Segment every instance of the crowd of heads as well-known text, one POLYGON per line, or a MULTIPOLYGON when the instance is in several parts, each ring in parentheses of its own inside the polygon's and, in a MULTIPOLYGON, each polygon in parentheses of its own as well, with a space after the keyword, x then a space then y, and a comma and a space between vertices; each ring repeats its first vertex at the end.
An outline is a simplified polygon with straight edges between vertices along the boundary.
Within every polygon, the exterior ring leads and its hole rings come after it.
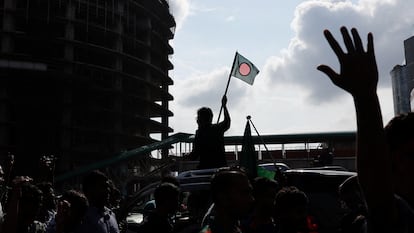
MULTIPOLYGON (((129 228, 126 224, 114 231, 109 230, 104 232, 131 232, 143 233, 150 232, 203 232, 203 229, 238 229, 243 232, 309 232, 308 211, 309 199, 304 192, 293 186, 283 186, 276 180, 263 177, 249 179, 244 170, 238 167, 220 168, 211 178, 208 190, 198 190, 192 191, 184 198, 178 179, 172 176, 163 177, 153 193, 154 206, 146 214, 143 222, 137 226, 129 228), (179 220, 177 212, 186 213, 188 217, 185 221, 179 220)), ((102 221, 109 221, 112 215, 120 206, 119 202, 121 195, 106 175, 99 171, 93 171, 83 177, 82 190, 68 190, 56 193, 53 184, 49 182, 42 182, 35 184, 30 177, 16 177, 13 181, 13 185, 8 194, 8 203, 4 203, 5 216, 1 232, 31 232, 34 228, 38 232, 91 232, 90 219, 91 208, 109 212, 104 216, 102 221)), ((350 213, 357 213, 362 216, 366 214, 363 210, 365 206, 360 192, 356 177, 351 177, 338 187, 338 195, 344 203, 344 209, 348 209, 350 213)), ((115 223, 121 226, 124 219, 116 219, 115 223)))
MULTIPOLYGON (((99 171, 93 171, 83 177, 82 188, 77 189, 63 190, 57 194, 54 185, 50 182, 43 181, 37 183, 33 178, 26 176, 16 176, 9 182, 3 182, 2 187, 2 195, 0 210, 0 232, 15 233, 25 233, 33 232, 40 233, 44 232, 57 233, 72 232, 76 233, 85 232, 89 232, 90 226, 87 226, 86 216, 91 208, 95 208, 98 212, 105 212, 107 207, 111 206, 113 211, 119 206, 119 201, 121 197, 119 190, 111 183, 109 178, 103 173, 99 171), (118 206, 110 204, 118 202, 118 206), (10 182, 10 186, 6 185, 10 182)), ((120 232, 119 231, 108 231, 110 232, 120 232)), ((109 212, 110 216, 113 213, 109 212)))

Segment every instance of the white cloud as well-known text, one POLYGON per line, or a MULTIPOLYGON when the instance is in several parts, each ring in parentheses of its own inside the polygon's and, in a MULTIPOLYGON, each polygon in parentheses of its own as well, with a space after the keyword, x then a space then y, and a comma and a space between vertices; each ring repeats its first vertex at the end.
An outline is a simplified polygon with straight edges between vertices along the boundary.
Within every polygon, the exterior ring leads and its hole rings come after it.
POLYGON ((414 7, 414 1, 393 0, 362 0, 357 3, 353 3, 349 1, 333 1, 311 0, 301 4, 296 8, 294 20, 292 21, 291 26, 295 33, 288 48, 277 56, 269 58, 264 70, 273 85, 279 85, 288 83, 305 87, 309 92, 309 102, 315 104, 333 101, 342 92, 332 85, 329 79, 315 69, 319 63, 325 63, 338 69, 338 62, 321 33, 325 28, 331 30, 341 44, 342 42, 339 32, 340 26, 354 27, 358 28, 362 38, 366 43, 366 35, 368 31, 373 31, 380 76, 380 86, 390 87, 390 80, 389 73, 393 66, 400 62, 403 57, 403 40, 409 36, 414 20, 414 16, 411 12, 414 7))
POLYGON ((190 4, 189 0, 170 0, 170 6, 171 10, 176 22, 176 30, 178 30, 181 28, 185 21, 187 17, 190 13, 190 4))
MULTIPOLYGON (((316 70, 317 66, 322 63, 332 66, 336 71, 339 67, 337 59, 323 36, 323 29, 329 29, 342 44, 339 30, 340 26, 357 27, 365 44, 367 33, 371 31, 374 35, 374 41, 380 75, 380 87, 378 91, 382 107, 385 123, 393 117, 391 84, 389 72, 396 65, 401 63, 404 59, 403 48, 403 41, 412 35, 414 18, 412 11, 414 7, 414 1, 394 0, 369 0, 349 1, 309 0, 297 6, 291 25, 294 34, 288 47, 277 54, 269 57, 252 87, 236 79, 231 80, 229 96, 229 109, 232 119, 232 125, 227 135, 242 135, 247 115, 252 115, 252 119, 259 131, 263 134, 268 134, 356 130, 354 107, 351 96, 333 85, 325 75, 316 70)), ((170 104, 176 116, 171 119, 171 125, 176 131, 185 132, 194 132, 197 126, 195 120, 196 111, 199 107, 208 106, 212 108, 216 119, 220 105, 220 100, 224 90, 230 67, 221 67, 201 76, 199 72, 191 71, 187 77, 177 80, 171 90, 175 100, 170 104)), ((200 52, 194 51, 195 55, 200 52)))

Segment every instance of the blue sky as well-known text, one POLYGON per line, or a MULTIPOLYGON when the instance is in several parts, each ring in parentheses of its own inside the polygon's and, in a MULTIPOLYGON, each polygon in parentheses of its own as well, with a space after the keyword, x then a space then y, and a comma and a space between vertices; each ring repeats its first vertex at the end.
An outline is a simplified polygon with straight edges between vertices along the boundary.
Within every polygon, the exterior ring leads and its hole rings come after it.
POLYGON ((189 1, 191 4, 190 12, 185 21, 180 25, 173 42, 175 50, 174 58, 177 68, 173 71, 174 77, 178 80, 188 78, 188 72, 194 72, 200 74, 206 73, 218 67, 231 64, 236 49, 241 53, 249 55, 249 59, 253 60, 257 66, 263 66, 267 58, 288 46, 290 38, 293 36, 293 32, 290 28, 290 23, 293 18, 294 9, 300 1, 280 1, 281 3, 274 1, 261 1, 261 4, 254 4, 250 1, 212 1, 195 0, 189 1), (180 67, 180 62, 186 63, 187 67, 180 67))
POLYGON ((382 105, 384 118, 386 122, 393 116, 392 94, 389 72, 394 66, 404 63, 403 40, 413 35, 414 27, 414 1, 402 0, 370 0, 348 1, 313 0, 305 1, 290 0, 286 1, 264 0, 257 1, 233 0, 220 1, 216 0, 170 0, 172 10, 177 22, 177 27, 174 40, 170 41, 175 51, 172 60, 175 67, 170 73, 175 83, 170 89, 175 99, 170 105, 174 115, 170 120, 172 128, 177 132, 193 133, 197 127, 195 120, 196 111, 199 107, 208 106, 212 108, 216 119, 233 59, 236 50, 249 59, 261 70, 253 86, 248 85, 237 79, 232 79, 228 95, 228 106, 232 119, 232 125, 227 135, 242 135, 247 115, 251 115, 254 123, 262 134, 344 131, 356 130, 354 109, 351 97, 331 84, 327 77, 316 70, 316 66, 323 63, 338 69, 338 62, 322 34, 324 29, 330 29, 338 39, 340 26, 357 27, 365 43, 368 31, 373 32, 380 74, 380 87, 378 91, 382 105))

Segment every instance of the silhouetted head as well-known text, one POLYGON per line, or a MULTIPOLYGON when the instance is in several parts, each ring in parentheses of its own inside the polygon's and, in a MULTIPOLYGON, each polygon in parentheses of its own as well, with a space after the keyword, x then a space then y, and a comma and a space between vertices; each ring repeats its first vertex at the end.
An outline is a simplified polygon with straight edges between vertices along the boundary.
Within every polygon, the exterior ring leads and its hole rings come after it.
POLYGON ((213 114, 211 109, 207 107, 201 107, 197 112, 197 122, 199 127, 203 127, 208 126, 212 124, 213 114))
POLYGON ((272 215, 274 210, 275 200, 276 195, 280 189, 280 187, 277 181, 262 177, 258 177, 254 179, 253 186, 253 194, 255 201, 255 208, 262 213, 270 216, 272 215))
POLYGON ((80 192, 74 190, 70 190, 65 192, 64 192, 60 200, 58 201, 67 201, 70 205, 69 210, 66 217, 67 222, 67 226, 64 227, 70 229, 74 228, 80 224, 87 210, 88 206, 88 201, 86 197, 80 192))
POLYGON ((173 184, 172 183, 164 182, 166 183, 162 183, 155 189, 154 193, 154 197, 156 205, 156 211, 161 214, 167 215, 169 214, 173 214, 178 210, 179 202, 179 188, 173 184))
POLYGON ((285 187, 280 190, 276 196, 275 211, 276 219, 284 230, 284 232, 297 232, 302 230, 306 228, 307 207, 308 203, 308 199, 305 193, 299 190, 298 188, 292 186, 290 187, 285 187))
POLYGON ((85 195, 88 199, 90 205, 98 208, 102 208, 106 205, 108 204, 111 190, 111 185, 107 176, 103 173, 99 171, 95 170, 86 176, 83 181, 83 191, 85 195))
POLYGON ((19 217, 19 225, 21 224, 26 226, 34 221, 37 214, 40 209, 42 201, 42 191, 34 185, 29 183, 26 183, 21 186, 21 195, 18 208, 19 208, 18 215, 19 213, 18 219, 19 217))
POLYGON ((385 129, 386 136, 390 152, 391 152, 393 167, 394 182, 397 193, 401 195, 406 199, 414 195, 414 179, 411 178, 414 176, 414 113, 409 113, 394 117, 387 125, 385 129))
POLYGON ((234 169, 229 169, 227 170, 221 170, 214 174, 211 181, 211 189, 212 199, 215 204, 217 211, 225 211, 232 218, 238 218, 246 215, 251 209, 254 200, 252 194, 252 187, 247 176, 243 171, 234 169))

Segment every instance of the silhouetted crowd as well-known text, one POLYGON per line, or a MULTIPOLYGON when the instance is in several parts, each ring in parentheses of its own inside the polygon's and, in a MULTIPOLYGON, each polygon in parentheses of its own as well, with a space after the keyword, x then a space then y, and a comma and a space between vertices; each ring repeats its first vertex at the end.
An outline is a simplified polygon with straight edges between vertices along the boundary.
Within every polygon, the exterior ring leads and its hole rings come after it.
MULTIPOLYGON (((307 213, 309 202, 307 195, 296 187, 286 185, 282 178, 271 179, 260 177, 250 180, 242 168, 232 168, 224 167, 215 172, 211 179, 208 195, 204 192, 192 192, 187 196, 185 209, 189 213, 185 221, 178 221, 177 211, 183 208, 179 182, 171 176, 162 180, 153 193, 154 201, 147 204, 142 223, 130 226, 126 222, 126 214, 121 205, 121 194, 108 177, 100 171, 93 171, 83 177, 82 190, 68 190, 56 196, 52 182, 36 183, 31 177, 19 176, 2 178, 0 217, 0 233, 111 233, 126 232, 147 233, 151 232, 168 233, 305 233, 319 232, 318 226, 307 213)), ((339 185, 338 192, 342 207, 347 210, 336 232, 348 233, 383 232, 414 233, 414 120, 413 112, 396 117, 384 128, 377 93, 378 73, 374 50, 373 37, 369 32, 367 39, 367 50, 363 47, 362 41, 356 29, 349 30, 342 26, 341 31, 346 50, 343 50, 337 41, 327 29, 324 34, 340 63, 340 73, 323 64, 317 68, 328 76, 334 84, 352 95, 355 105, 357 121, 357 176, 352 176, 339 185)), ((226 108, 227 99, 224 95, 222 102, 225 112, 225 121, 218 124, 211 124, 212 112, 203 108, 199 113, 199 129, 196 134, 196 144, 191 158, 200 158, 200 168, 221 167, 227 164, 221 157, 224 151, 224 141, 220 138, 230 126, 230 117, 226 108), (211 141, 215 142, 214 146, 209 145, 211 141), (214 152, 205 153, 207 149, 214 152), (211 153, 217 153, 212 157, 211 153)), ((11 175, 1 170, 0 175, 11 175)))
MULTIPOLYGON (((164 177, 154 191, 154 201, 149 202, 145 207, 144 219, 142 223, 127 225, 126 216, 121 209, 121 196, 119 191, 105 174, 99 171, 93 171, 84 177, 81 190, 69 190, 57 195, 52 184, 48 181, 35 184, 32 178, 25 176, 17 176, 12 180, 11 188, 7 189, 2 197, 2 212, 0 220, 1 232, 36 233, 84 233, 88 232, 105 233, 130 232, 144 233, 151 232, 191 233, 206 232, 270 232, 318 232, 312 221, 307 214, 308 199, 305 193, 292 186, 283 187, 277 180, 260 177, 250 181, 243 169, 235 168, 221 168, 211 177, 210 192, 192 191, 187 198, 185 209, 188 213, 188 218, 179 220, 177 212, 182 206, 182 197, 180 193, 180 183, 175 177, 169 176, 164 177)), ((364 204, 358 187, 356 175, 345 181, 339 188, 339 194, 349 212, 344 218, 341 232, 358 232, 354 229, 365 229, 366 225, 364 204)))

